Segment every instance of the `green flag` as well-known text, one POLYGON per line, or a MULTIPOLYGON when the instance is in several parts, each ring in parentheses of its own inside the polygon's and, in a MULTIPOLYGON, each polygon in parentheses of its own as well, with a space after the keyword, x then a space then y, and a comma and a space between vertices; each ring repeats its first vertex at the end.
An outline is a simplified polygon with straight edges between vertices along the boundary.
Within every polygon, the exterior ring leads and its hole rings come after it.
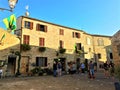
POLYGON ((0 42, 4 39, 6 35, 4 34, 1 39, 0 42))
POLYGON ((74 51, 77 53, 78 52, 77 49, 77 45, 75 43, 74 47, 74 51))
POLYGON ((16 18, 14 14, 10 16, 10 17, 3 19, 3 21, 7 29, 14 30, 15 30, 17 26, 16 25, 16 18))
POLYGON ((74 48, 75 51, 77 47, 77 46, 75 43, 74 48))

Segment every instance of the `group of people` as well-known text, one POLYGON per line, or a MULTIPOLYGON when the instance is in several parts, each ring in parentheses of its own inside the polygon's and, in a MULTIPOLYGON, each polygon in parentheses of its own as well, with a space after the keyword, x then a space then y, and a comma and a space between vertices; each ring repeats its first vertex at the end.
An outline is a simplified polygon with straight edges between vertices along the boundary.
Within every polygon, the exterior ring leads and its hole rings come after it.
POLYGON ((108 78, 112 77, 113 81, 114 79, 114 70, 115 72, 114 67, 114 63, 110 62, 108 64, 107 60, 103 65, 105 77, 108 78))
POLYGON ((71 74, 80 73, 84 74, 86 70, 87 72, 88 70, 88 77, 91 78, 95 78, 95 76, 94 72, 96 71, 96 66, 91 60, 89 63, 88 62, 86 66, 84 62, 83 64, 83 62, 78 64, 74 62, 69 62, 68 65, 68 73, 71 74))
POLYGON ((62 74, 62 66, 61 62, 55 62, 54 60, 53 67, 53 73, 54 77, 59 76, 63 75, 62 74))

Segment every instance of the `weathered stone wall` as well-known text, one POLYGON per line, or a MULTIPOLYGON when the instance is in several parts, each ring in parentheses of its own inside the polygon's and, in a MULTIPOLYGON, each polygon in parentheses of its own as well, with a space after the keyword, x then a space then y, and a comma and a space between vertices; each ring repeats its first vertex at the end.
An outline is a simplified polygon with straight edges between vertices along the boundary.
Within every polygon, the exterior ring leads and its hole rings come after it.
POLYGON ((120 49, 117 48, 120 48, 120 30, 114 34, 112 38, 112 45, 113 55, 114 63, 116 64, 120 64, 120 53, 119 55, 120 49))

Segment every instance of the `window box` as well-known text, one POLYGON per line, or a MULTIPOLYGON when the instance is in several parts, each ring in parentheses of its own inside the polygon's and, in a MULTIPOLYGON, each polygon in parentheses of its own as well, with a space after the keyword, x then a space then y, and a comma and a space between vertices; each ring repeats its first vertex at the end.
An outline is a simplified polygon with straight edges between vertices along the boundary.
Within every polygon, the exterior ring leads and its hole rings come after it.
POLYGON ((41 52, 45 52, 46 48, 47 47, 39 47, 39 51, 41 52))

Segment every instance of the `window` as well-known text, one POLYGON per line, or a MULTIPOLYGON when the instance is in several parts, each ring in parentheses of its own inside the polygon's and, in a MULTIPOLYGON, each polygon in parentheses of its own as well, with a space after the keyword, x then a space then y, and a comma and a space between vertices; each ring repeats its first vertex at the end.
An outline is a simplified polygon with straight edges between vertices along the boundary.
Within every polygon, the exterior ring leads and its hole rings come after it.
POLYGON ((113 59, 113 55, 114 54, 110 53, 110 59, 113 59))
POLYGON ((23 44, 29 44, 30 36, 28 35, 24 35, 23 38, 23 44))
POLYGON ((91 48, 89 48, 89 52, 91 52, 91 48))
POLYGON ((104 44, 104 43, 103 39, 98 39, 98 46, 103 46, 104 44))
POLYGON ((81 43, 76 43, 77 47, 77 50, 81 50, 81 43))
POLYGON ((39 38, 39 46, 44 46, 45 44, 45 39, 43 38, 39 38))
POLYGON ((73 32, 72 35, 74 38, 80 38, 80 33, 76 32, 73 32))
POLYGON ((101 59, 101 55, 102 54, 98 53, 98 59, 101 59))
POLYGON ((36 30, 39 31, 47 32, 47 26, 39 24, 36 25, 36 30))
POLYGON ((62 29, 59 30, 59 35, 64 35, 64 30, 62 29))
POLYGON ((36 66, 44 67, 47 66, 47 57, 36 57, 36 66))
POLYGON ((32 30, 33 28, 33 22, 31 22, 25 21, 25 25, 24 23, 25 27, 26 28, 32 30))
POLYGON ((60 48, 63 48, 64 47, 64 43, 61 39, 59 42, 60 48))
POLYGON ((91 39, 87 37, 87 45, 90 45, 91 43, 91 39))

